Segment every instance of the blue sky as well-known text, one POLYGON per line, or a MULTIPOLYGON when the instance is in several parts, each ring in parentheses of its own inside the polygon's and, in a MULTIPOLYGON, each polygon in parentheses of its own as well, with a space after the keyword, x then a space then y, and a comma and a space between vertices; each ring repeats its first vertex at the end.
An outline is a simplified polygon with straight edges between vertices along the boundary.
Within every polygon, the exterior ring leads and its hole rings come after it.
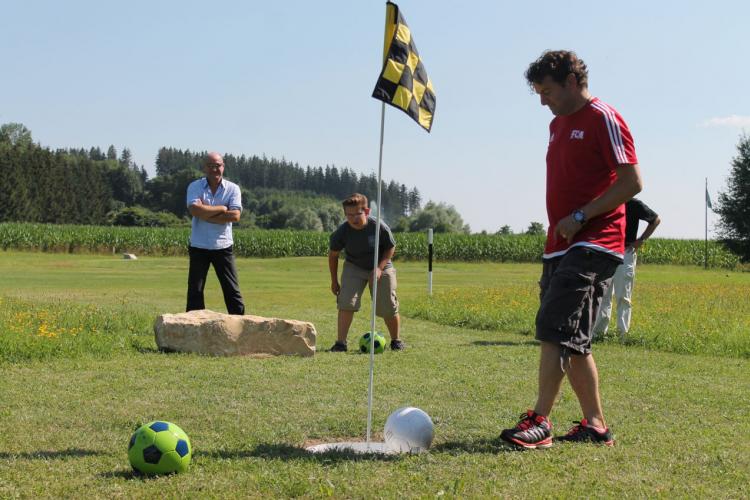
MULTIPOLYGON (((589 66, 591 92, 618 109, 631 127, 646 184, 640 197, 663 217, 657 236, 695 238, 703 237, 705 177, 713 199, 723 188, 742 130, 750 131, 750 113, 747 21, 750 17, 750 1, 679 2, 535 2, 403 0, 399 3, 438 95, 433 133, 427 134, 403 113, 387 107, 383 176, 419 188, 425 198, 453 204, 473 230, 495 231, 505 223, 518 233, 535 220, 547 224, 544 202, 545 151, 550 113, 527 88, 522 72, 544 49, 575 49, 589 66)), ((334 165, 365 173, 377 171, 380 103, 370 97, 381 66, 385 4, 381 1, 149 1, 111 2, 72 0, 59 2, 41 1, 4 2, 0 26, 0 123, 19 122, 30 128, 36 141, 48 147, 129 147, 136 161, 153 174, 153 161, 160 146, 282 157, 305 166, 334 165)))

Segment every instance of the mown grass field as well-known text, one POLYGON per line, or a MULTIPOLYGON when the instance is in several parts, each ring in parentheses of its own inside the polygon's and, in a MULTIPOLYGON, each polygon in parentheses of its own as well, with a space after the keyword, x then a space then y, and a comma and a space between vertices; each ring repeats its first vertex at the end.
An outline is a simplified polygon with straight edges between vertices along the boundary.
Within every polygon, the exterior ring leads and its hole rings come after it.
MULTIPOLYGON (((537 348, 531 335, 539 264, 448 264, 436 265, 433 300, 425 298, 425 263, 398 262, 406 352, 378 355, 373 418, 377 438, 390 411, 409 404, 428 411, 437 426, 432 452, 418 456, 381 457, 340 455, 311 456, 302 449, 307 442, 363 439, 366 427, 368 356, 324 352, 335 339, 335 312, 324 258, 239 259, 240 279, 250 313, 312 321, 317 326, 319 352, 311 359, 284 357, 269 359, 214 358, 156 352, 151 327, 156 314, 183 310, 188 260, 183 257, 145 257, 132 262, 109 256, 2 252, 0 268, 5 283, 0 298, 0 497, 192 497, 386 497, 708 497, 747 498, 750 494, 750 384, 748 348, 750 274, 686 267, 640 265, 636 282, 633 342, 624 346, 611 339, 595 346, 607 418, 618 442, 613 449, 562 444, 541 452, 509 452, 496 436, 535 400, 537 348), (190 472, 151 480, 132 476, 126 455, 128 437, 138 424, 156 419, 173 420, 191 436, 195 453, 190 472)), ((557 435, 580 417, 575 397, 566 385, 551 418, 557 435)), ((206 306, 223 311, 218 283, 210 279, 206 306)), ((368 305, 356 317, 351 340, 370 326, 368 305)))

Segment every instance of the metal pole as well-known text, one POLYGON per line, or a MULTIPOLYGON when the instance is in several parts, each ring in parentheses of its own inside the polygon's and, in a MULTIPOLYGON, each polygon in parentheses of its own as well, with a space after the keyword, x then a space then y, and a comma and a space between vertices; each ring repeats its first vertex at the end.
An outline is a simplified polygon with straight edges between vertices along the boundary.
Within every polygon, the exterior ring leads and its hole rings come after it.
POLYGON ((433 229, 429 227, 428 232, 428 293, 431 297, 432 293, 433 273, 432 263, 433 265, 433 229))
POLYGON ((376 314, 377 294, 377 286, 376 271, 379 261, 379 248, 381 216, 382 212, 381 197, 382 160, 383 156, 384 128, 385 104, 383 101, 381 111, 380 146, 378 172, 377 205, 377 212, 376 227, 374 247, 374 257, 372 275, 372 306, 370 336, 370 357, 369 376, 368 399, 367 424, 366 441, 368 448, 371 438, 372 416, 372 408, 374 373, 374 345, 376 314))
POLYGON ((706 177, 705 186, 704 202, 705 208, 705 234, 704 257, 704 269, 707 269, 708 265, 708 249, 707 226, 708 201, 707 181, 706 177))

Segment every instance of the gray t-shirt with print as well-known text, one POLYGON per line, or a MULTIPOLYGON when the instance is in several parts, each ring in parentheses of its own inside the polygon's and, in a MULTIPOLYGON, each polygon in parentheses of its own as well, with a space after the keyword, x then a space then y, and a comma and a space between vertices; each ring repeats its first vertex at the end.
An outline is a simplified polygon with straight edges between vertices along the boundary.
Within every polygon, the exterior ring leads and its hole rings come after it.
MULTIPOLYGON (((377 220, 368 216, 368 223, 362 230, 353 229, 346 221, 332 233, 330 239, 330 250, 335 251, 345 250, 345 260, 350 263, 368 271, 373 270, 374 246, 377 220)), ((395 241, 389 227, 381 220, 379 256, 382 256, 385 251, 395 247, 395 241)), ((390 259, 387 264, 386 269, 393 267, 390 259)))

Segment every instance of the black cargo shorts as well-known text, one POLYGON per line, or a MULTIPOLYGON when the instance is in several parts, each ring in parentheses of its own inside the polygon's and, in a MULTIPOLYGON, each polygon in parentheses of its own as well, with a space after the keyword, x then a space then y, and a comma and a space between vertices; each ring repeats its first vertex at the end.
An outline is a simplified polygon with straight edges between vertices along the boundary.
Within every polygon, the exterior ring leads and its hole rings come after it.
POLYGON ((540 305, 536 318, 536 340, 557 343, 570 350, 572 354, 590 354, 591 348, 592 332, 604 293, 611 284, 615 270, 622 261, 611 255, 584 247, 574 247, 562 256, 544 260, 542 274, 540 281, 540 305))

